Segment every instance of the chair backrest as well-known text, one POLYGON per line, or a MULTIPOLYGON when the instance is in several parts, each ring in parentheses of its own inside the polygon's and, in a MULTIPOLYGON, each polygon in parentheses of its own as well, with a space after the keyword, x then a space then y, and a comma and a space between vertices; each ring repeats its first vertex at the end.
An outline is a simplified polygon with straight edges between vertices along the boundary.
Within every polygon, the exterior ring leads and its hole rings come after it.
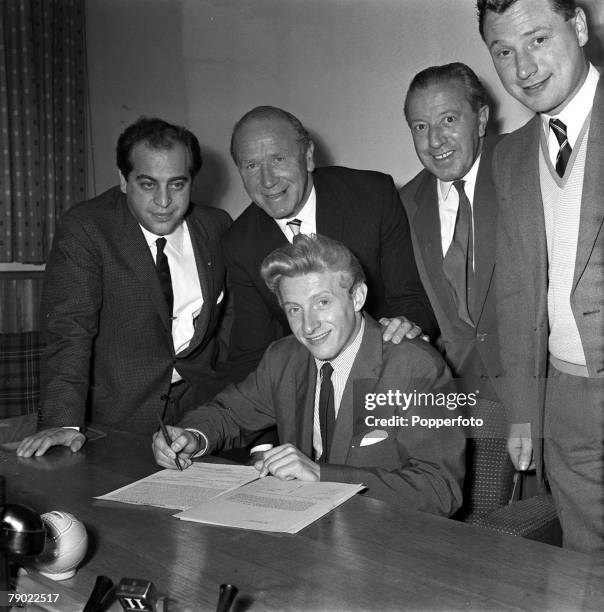
POLYGON ((0 334, 0 418, 16 417, 26 415, 37 414, 40 394, 40 382, 39 378, 42 343, 40 333, 33 332, 7 333, 0 334))
POLYGON ((475 406, 468 410, 468 415, 481 420, 483 425, 466 430, 468 437, 466 451, 466 477, 464 483, 464 502, 462 507, 454 517, 469 522, 477 516, 488 513, 507 504, 512 493, 515 470, 507 452, 505 415, 501 403, 480 398, 475 406))

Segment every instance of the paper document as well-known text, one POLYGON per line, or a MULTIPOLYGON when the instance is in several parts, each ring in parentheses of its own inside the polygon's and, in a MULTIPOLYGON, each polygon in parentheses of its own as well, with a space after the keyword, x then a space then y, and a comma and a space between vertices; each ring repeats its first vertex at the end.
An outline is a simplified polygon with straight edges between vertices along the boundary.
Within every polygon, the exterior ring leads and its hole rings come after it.
POLYGON ((272 476, 268 476, 221 495, 207 502, 175 515, 179 519, 217 525, 264 531, 292 533, 296 533, 366 487, 359 485, 329 482, 305 482, 297 480, 282 481, 272 476))
POLYGON ((183 471, 165 469, 133 483, 96 498, 102 500, 107 500, 140 505, 148 505, 181 510, 185 510, 209 500, 221 494, 237 488, 258 478, 259 472, 252 466, 205 463, 193 463, 190 467, 183 471))

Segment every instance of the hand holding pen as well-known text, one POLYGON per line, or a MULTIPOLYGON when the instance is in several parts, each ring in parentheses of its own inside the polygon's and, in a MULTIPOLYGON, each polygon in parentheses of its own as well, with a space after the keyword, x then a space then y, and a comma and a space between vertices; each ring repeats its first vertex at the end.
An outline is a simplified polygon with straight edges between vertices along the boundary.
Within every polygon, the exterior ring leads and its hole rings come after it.
MULTIPOLYGON (((161 432, 167 445, 171 446, 173 442, 160 414, 158 414, 158 418, 161 432)), ((178 455, 174 456, 174 463, 181 472, 183 469, 180 461, 178 455)))

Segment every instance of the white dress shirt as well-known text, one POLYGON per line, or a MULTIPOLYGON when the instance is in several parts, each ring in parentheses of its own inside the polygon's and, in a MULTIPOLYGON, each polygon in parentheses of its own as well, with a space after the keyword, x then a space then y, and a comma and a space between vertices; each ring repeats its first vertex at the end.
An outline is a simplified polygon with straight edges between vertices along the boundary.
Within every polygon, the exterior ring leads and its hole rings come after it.
MULTIPOLYGON (((192 242, 187 224, 183 221, 171 234, 164 236, 167 242, 164 251, 168 259, 174 299, 172 323, 172 335, 175 352, 177 354, 187 348, 193 336, 195 319, 201 311, 203 299, 192 242)), ((156 240, 160 237, 150 232, 141 226, 144 235, 151 252, 154 261, 156 261, 157 249, 156 240)), ((172 378, 173 383, 179 381, 182 377, 173 369, 172 378)))
MULTIPOLYGON (((443 257, 445 256, 447 251, 452 243, 459 204, 459 195, 457 191, 453 186, 453 182, 437 180, 438 204, 441 232, 441 242, 443 257)), ((464 190, 469 201, 472 210, 473 248, 473 255, 475 252, 475 239, 473 205, 473 199, 480 160, 480 154, 466 175, 460 179, 465 181, 464 186, 464 190)), ((472 264, 474 268, 474 256, 472 264)))
POLYGON ((290 221, 294 219, 298 219, 302 222, 300 228, 300 233, 307 235, 317 233, 316 224, 316 193, 314 184, 306 202, 297 215, 289 218, 279 219, 275 219, 275 221, 291 244, 293 241, 293 233, 291 229, 287 224, 290 221))
POLYGON ((586 119, 592 108, 598 81, 600 76, 598 71, 590 62, 587 76, 583 84, 577 93, 558 115, 548 115, 544 113, 541 114, 543 128, 547 138, 549 156, 553 166, 555 167, 556 160, 560 147, 557 139, 552 129, 550 129, 549 122, 551 118, 558 119, 566 125, 567 129, 567 139, 572 149, 574 149, 579 135, 582 129, 586 119))
POLYGON ((325 363, 329 362, 333 368, 333 372, 331 377, 334 393, 334 398, 335 418, 337 419, 344 390, 347 382, 354 362, 361 345, 365 327, 365 322, 362 318, 360 329, 351 344, 347 347, 336 358, 326 361, 315 359, 317 370, 317 375, 315 393, 313 429, 313 448, 315 452, 315 458, 320 458, 323 450, 321 435, 319 411, 319 402, 321 383, 321 368, 325 363))

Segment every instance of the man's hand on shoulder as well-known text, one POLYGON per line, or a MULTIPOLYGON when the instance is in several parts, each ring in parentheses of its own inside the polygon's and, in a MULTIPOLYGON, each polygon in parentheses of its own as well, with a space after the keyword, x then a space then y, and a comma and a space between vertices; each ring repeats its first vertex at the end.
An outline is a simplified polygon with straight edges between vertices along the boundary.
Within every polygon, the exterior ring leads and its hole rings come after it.
POLYGON ((177 469, 175 459, 177 455, 183 469, 188 468, 192 463, 191 457, 200 451, 198 438, 192 431, 173 426, 167 426, 166 428, 172 440, 172 444, 168 445, 160 431, 156 432, 153 437, 152 447, 155 459, 158 465, 170 469, 177 469))
POLYGON ((379 321, 383 329, 383 341, 398 344, 405 338, 412 339, 420 336, 427 341, 428 337, 422 334, 422 329, 417 325, 402 315, 392 318, 382 317, 379 321))
POLYGON ((86 441, 86 437, 76 429, 59 427, 42 430, 31 436, 29 436, 22 440, 17 450, 17 455, 22 457, 41 456, 45 454, 48 449, 54 446, 68 446, 73 453, 79 451, 86 441))
POLYGON ((290 480, 297 479, 305 481, 320 481, 320 466, 305 455, 291 444, 284 444, 271 449, 264 452, 263 459, 255 462, 254 465, 260 473, 261 477, 270 474, 282 480, 290 480))

